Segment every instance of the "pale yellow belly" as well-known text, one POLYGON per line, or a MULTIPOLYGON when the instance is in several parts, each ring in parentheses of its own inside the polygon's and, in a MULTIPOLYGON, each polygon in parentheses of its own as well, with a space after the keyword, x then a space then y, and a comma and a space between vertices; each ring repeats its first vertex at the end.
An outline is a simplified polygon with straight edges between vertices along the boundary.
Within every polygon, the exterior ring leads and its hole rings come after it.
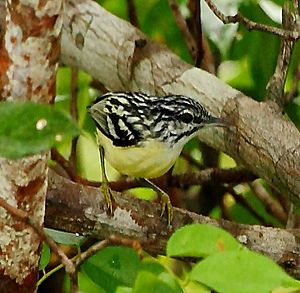
POLYGON ((175 149, 170 149, 170 147, 163 143, 152 140, 145 142, 145 145, 141 147, 120 147, 114 146, 110 140, 100 132, 98 130, 98 142, 104 147, 105 153, 105 159, 121 174, 142 178, 153 178, 161 176, 168 171, 175 162, 183 147, 179 146, 175 149))

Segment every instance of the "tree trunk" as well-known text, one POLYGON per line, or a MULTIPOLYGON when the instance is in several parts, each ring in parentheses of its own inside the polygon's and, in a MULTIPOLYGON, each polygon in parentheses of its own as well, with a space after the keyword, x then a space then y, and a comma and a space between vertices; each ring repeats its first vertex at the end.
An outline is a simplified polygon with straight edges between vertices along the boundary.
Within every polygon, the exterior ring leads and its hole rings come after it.
MULTIPOLYGON (((55 77, 60 49, 60 35, 62 20, 62 0, 36 1, 21 1, 6 1, 6 6, 1 2, 1 18, 4 29, 1 33, 0 38, 1 45, 0 52, 0 100, 16 101, 25 100, 37 102, 48 103, 53 100, 55 88, 55 77)), ((0 292, 35 292, 38 275, 38 267, 41 249, 41 241, 38 235, 26 224, 13 218, 5 209, 1 208, 0 221, 0 292)), ((48 166, 47 168, 48 153, 43 153, 17 160, 11 160, 0 158, 0 196, 11 205, 27 212, 35 223, 42 226, 44 219, 48 166)))

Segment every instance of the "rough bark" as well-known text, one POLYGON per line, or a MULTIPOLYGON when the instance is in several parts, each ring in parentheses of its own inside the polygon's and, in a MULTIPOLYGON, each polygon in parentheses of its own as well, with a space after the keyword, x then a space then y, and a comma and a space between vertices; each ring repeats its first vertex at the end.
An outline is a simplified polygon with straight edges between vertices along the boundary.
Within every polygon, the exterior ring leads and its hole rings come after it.
MULTIPOLYGON (((55 87, 55 77, 59 52, 59 39, 62 21, 62 0, 34 1, 18 0, 20 1, 6 1, 6 12, 5 30, 1 31, 0 66, 0 100, 8 100, 12 101, 23 100, 30 100, 36 102, 50 102, 53 98, 55 87)), ((15 219, 5 210, 1 207, 0 221, 0 292, 34 292, 36 288, 36 283, 38 276, 38 268, 41 246, 40 237, 29 227, 24 223, 15 219)), ((0 196, 10 204, 27 212, 36 224, 43 225, 45 209, 45 202, 47 187, 47 177, 48 169, 47 164, 48 154, 44 153, 13 161, 8 159, 0 158, 0 196)), ((5 12, 1 8, 1 13, 5 12)))
POLYGON ((45 223, 47 227, 85 235, 97 238, 101 240, 113 234, 123 237, 138 240, 142 245, 143 249, 152 254, 165 254, 166 243, 171 234, 181 226, 193 223, 206 223, 224 228, 250 249, 268 256, 284 268, 295 277, 300 277, 300 253, 299 249, 300 229, 287 230, 255 225, 243 225, 223 220, 219 221, 174 207, 174 216, 171 229, 166 229, 166 218, 160 218, 160 205, 154 203, 138 200, 120 193, 114 193, 116 200, 113 215, 108 215, 105 200, 99 188, 85 186, 71 181, 58 175, 50 169, 45 223))
POLYGON ((203 103, 213 114, 226 116, 233 126, 229 129, 212 129, 201 132, 200 139, 207 144, 227 153, 240 163, 275 187, 282 193, 289 196, 295 201, 300 201, 300 136, 298 130, 282 113, 274 103, 260 103, 253 100, 227 85, 212 75, 200 69, 194 68, 181 60, 164 46, 151 41, 142 33, 127 22, 116 17, 106 11, 94 2, 89 0, 68 0, 64 17, 61 60, 68 65, 74 65, 86 71, 101 82, 110 90, 132 90, 155 94, 184 94, 192 97, 203 103))

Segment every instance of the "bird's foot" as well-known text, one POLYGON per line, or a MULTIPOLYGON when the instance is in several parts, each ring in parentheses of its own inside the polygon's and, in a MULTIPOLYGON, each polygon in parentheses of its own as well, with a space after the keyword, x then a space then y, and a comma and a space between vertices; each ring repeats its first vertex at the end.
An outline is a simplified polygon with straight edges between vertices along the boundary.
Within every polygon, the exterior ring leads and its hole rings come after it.
POLYGON ((162 191, 161 190, 158 194, 160 197, 161 208, 161 212, 160 217, 164 217, 162 216, 165 214, 165 210, 167 213, 167 218, 168 228, 169 226, 170 228, 173 217, 173 208, 168 194, 162 191))
POLYGON ((107 206, 108 209, 111 215, 113 212, 113 201, 115 201, 115 196, 113 194, 108 182, 102 182, 101 186, 100 188, 104 196, 107 206))
POLYGON ((171 227, 171 223, 173 218, 173 208, 170 200, 169 195, 160 188, 153 183, 153 182, 148 179, 144 178, 142 178, 145 183, 155 191, 157 192, 157 194, 160 198, 161 208, 161 212, 160 216, 162 217, 164 214, 166 210, 167 212, 167 221, 168 227, 171 227))

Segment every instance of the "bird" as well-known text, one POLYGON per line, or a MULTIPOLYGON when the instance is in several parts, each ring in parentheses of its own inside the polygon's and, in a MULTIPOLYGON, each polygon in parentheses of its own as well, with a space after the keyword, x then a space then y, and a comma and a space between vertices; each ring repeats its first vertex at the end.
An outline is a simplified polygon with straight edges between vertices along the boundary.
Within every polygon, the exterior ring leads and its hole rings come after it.
POLYGON ((113 195, 109 187, 104 164, 104 158, 121 174, 143 179, 158 193, 161 203, 161 217, 167 209, 167 221, 170 226, 173 216, 172 206, 169 195, 149 180, 163 175, 172 167, 179 156, 185 144, 198 133, 200 129, 208 125, 225 126, 224 119, 213 116, 201 104, 191 97, 180 95, 168 95, 162 96, 150 95, 139 92, 109 92, 96 98, 92 105, 88 107, 88 111, 96 126, 97 131, 96 135, 99 148, 102 177, 102 190, 109 209, 112 213, 112 205, 113 195))

